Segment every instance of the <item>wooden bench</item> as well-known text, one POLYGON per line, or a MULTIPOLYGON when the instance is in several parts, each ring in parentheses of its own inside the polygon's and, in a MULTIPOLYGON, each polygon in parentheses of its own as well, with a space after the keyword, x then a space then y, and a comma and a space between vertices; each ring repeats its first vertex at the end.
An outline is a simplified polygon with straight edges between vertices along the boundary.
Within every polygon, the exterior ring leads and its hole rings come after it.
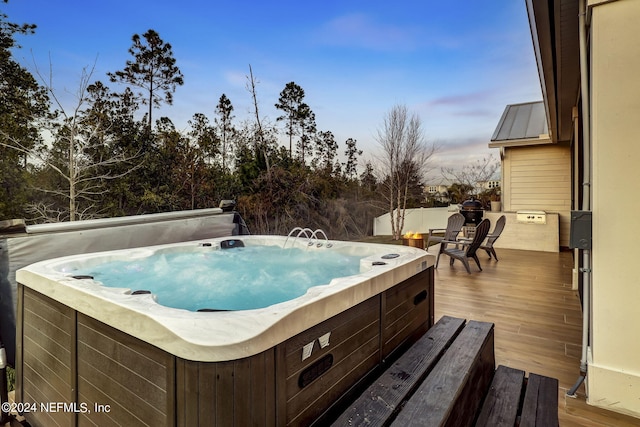
POLYGON ((445 316, 383 372, 334 422, 333 426, 517 426, 558 426, 558 380, 533 374, 526 379, 523 371, 503 366, 495 367, 494 342, 494 327, 492 323, 471 321, 445 316))

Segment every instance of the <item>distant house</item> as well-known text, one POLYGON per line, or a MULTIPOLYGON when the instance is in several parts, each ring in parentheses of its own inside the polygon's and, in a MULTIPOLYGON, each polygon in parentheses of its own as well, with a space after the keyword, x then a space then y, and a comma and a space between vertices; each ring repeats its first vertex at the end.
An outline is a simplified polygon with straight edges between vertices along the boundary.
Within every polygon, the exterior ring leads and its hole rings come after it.
POLYGON ((483 190, 490 190, 496 188, 500 188, 501 184, 500 180, 495 179, 493 180, 483 181, 479 181, 477 186, 483 190))
POLYGON ((429 194, 442 194, 447 192, 447 188, 449 188, 445 185, 439 184, 430 184, 426 186, 425 187, 425 192, 429 194))
POLYGON ((448 192, 448 185, 442 180, 439 181, 428 183, 424 186, 423 191, 426 200, 430 199, 434 199, 440 202, 444 203, 448 203, 450 200, 448 192))
MULTIPOLYGON (((448 203, 452 201, 449 193, 449 189, 452 184, 443 178, 439 181, 433 181, 426 184, 423 188, 425 199, 431 198, 443 203, 448 203)), ((477 182, 475 188, 475 192, 479 194, 484 191, 501 187, 501 182, 499 178, 496 177, 490 180, 477 182)))
POLYGON ((507 105, 491 139, 488 147, 500 149, 502 162, 501 202, 503 211, 512 212, 527 210, 542 211, 558 214, 560 227, 558 245, 566 248, 569 244, 569 237, 571 202, 572 171, 570 141, 550 137, 545 112, 544 101, 538 101, 511 105, 507 105))

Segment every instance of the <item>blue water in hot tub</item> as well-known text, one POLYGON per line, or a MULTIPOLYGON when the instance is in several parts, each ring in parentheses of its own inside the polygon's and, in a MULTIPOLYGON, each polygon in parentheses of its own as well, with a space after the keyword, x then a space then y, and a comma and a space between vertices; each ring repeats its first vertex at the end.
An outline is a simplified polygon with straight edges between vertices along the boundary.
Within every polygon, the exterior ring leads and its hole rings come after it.
POLYGON ((310 287, 328 284, 334 278, 359 274, 361 257, 349 256, 327 249, 317 251, 294 248, 283 249, 276 246, 250 246, 219 250, 201 250, 185 253, 159 253, 145 258, 127 261, 114 261, 73 271, 73 275, 89 275, 107 287, 125 287, 134 290, 147 290, 156 295, 158 303, 165 306, 193 311, 201 309, 226 310, 241 310, 261 308, 302 296, 310 287))

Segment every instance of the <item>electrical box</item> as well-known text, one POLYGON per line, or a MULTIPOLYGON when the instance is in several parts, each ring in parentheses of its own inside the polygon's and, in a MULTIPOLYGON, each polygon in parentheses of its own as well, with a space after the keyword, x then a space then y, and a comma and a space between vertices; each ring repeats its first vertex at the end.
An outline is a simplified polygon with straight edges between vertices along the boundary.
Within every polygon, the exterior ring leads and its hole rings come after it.
POLYGON ((592 245, 592 211, 571 211, 570 238, 569 247, 575 249, 591 249, 592 245))
POLYGON ((546 224, 546 212, 540 211, 526 210, 528 211, 516 211, 516 220, 518 223, 537 224, 546 224))

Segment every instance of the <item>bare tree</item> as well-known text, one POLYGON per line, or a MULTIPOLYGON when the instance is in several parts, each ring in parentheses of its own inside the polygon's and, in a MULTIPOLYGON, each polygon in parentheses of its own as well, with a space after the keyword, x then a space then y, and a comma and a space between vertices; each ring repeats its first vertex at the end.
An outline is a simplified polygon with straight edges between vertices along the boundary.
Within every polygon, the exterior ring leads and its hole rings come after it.
POLYGON ((249 65, 250 74, 247 78, 246 88, 251 94, 253 105, 253 110, 257 132, 256 132, 258 140, 258 150, 255 152, 261 152, 264 157, 268 175, 270 172, 270 163, 267 151, 267 142, 265 136, 265 129, 264 131, 259 111, 259 106, 257 96, 257 91, 256 86, 258 82, 254 77, 251 65, 249 65))
POLYGON ((438 147, 434 144, 427 144, 420 119, 416 114, 409 114, 406 105, 396 105, 385 115, 382 128, 378 130, 376 140, 382 149, 382 153, 379 159, 380 170, 378 180, 384 185, 384 196, 388 204, 393 238, 399 240, 404 226, 405 212, 411 183, 417 177, 423 177, 427 171, 430 158, 436 153, 438 147))
POLYGON ((67 216, 70 221, 89 218, 96 215, 93 203, 96 198, 108 191, 105 185, 106 181, 124 176, 139 166, 134 166, 118 174, 110 174, 109 168, 117 164, 130 161, 135 157, 127 157, 121 154, 105 153, 105 138, 108 126, 103 116, 89 113, 85 108, 91 79, 96 64, 90 69, 83 69, 75 96, 76 101, 70 108, 66 108, 53 87, 51 69, 47 80, 36 68, 37 74, 56 108, 56 115, 46 122, 43 129, 49 132, 50 146, 46 149, 37 149, 27 147, 8 135, 4 135, 8 143, 1 144, 24 154, 42 169, 49 168, 66 184, 66 188, 35 188, 50 195, 64 198, 68 203, 68 213, 45 202, 37 202, 28 208, 31 213, 37 214, 40 219, 54 223, 67 216), (79 204, 82 200, 86 204, 81 210, 79 204))
POLYGON ((466 164, 459 168, 454 168, 450 167, 441 169, 443 176, 453 184, 460 184, 462 188, 469 188, 471 196, 477 196, 482 190, 482 184, 493 179, 500 166, 500 162, 492 155, 487 156, 474 162, 466 164))

